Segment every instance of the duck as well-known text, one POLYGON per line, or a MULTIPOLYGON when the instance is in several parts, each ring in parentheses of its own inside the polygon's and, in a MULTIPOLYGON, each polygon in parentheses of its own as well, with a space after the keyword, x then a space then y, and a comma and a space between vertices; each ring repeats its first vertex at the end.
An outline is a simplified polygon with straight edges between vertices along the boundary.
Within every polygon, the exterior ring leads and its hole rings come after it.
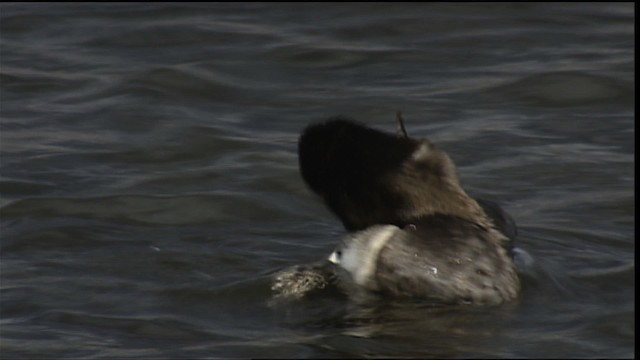
POLYGON ((307 185, 341 221, 347 233, 325 261, 332 267, 339 286, 344 289, 357 289, 388 297, 426 299, 447 303, 476 304, 498 304, 518 298, 521 285, 513 260, 513 242, 517 234, 516 222, 496 202, 473 199, 461 186, 454 163, 448 155, 425 138, 413 139, 407 135, 402 118, 398 113, 398 129, 395 134, 375 129, 350 118, 338 116, 308 125, 299 137, 298 154, 301 177, 307 185))

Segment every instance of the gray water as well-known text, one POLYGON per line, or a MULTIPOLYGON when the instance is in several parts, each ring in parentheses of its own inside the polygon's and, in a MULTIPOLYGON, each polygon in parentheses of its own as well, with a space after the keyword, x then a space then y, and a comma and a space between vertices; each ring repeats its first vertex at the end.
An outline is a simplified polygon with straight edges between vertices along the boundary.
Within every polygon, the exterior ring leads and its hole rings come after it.
POLYGON ((0 4, 1 147, 0 168, 1 265, 0 354, 2 358, 386 357, 633 357, 635 353, 634 166, 634 3, 450 4, 417 3, 275 4, 96 4, 0 4), (402 110, 410 137, 427 137, 455 160, 463 185, 471 195, 500 202, 519 224, 518 247, 530 255, 520 263, 524 289, 517 302, 496 307, 442 306, 392 301, 376 306, 357 305, 339 297, 315 297, 282 305, 271 303, 270 274, 285 267, 315 261, 328 255, 344 232, 341 224, 305 186, 298 172, 296 148, 298 134, 309 123, 342 113, 382 130, 395 131, 395 111, 402 110))

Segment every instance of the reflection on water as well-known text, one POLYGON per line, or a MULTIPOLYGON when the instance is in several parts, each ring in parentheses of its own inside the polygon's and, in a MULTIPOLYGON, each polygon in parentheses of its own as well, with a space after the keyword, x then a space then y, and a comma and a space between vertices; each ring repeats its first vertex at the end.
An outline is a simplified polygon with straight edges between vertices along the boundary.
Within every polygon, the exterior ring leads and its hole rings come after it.
POLYGON ((634 174, 634 5, 611 3, 478 4, 223 4, 0 4, 0 102, 1 357, 270 357, 632 357, 635 349, 634 174), (296 148, 299 132, 310 122, 340 113, 393 132, 395 111, 402 109, 410 137, 428 137, 456 161, 463 186, 473 195, 500 202, 519 224, 518 246, 523 252, 523 293, 517 302, 498 307, 479 308, 391 302, 353 303, 336 293, 281 304, 271 305, 270 274, 292 265, 310 263, 328 256, 345 230, 299 179, 296 148))

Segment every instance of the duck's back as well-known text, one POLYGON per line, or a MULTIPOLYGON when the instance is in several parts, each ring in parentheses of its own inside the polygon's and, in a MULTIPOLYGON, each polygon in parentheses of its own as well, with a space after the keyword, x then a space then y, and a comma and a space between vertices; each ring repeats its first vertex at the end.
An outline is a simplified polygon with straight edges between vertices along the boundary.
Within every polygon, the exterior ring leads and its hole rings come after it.
POLYGON ((386 244, 379 254, 375 275, 375 284, 378 291, 392 295, 432 299, 453 303, 467 302, 479 304, 493 304, 511 300, 517 296, 520 284, 510 255, 502 243, 508 241, 503 234, 493 229, 487 229, 454 216, 444 215, 432 215, 406 227, 400 234, 386 244))

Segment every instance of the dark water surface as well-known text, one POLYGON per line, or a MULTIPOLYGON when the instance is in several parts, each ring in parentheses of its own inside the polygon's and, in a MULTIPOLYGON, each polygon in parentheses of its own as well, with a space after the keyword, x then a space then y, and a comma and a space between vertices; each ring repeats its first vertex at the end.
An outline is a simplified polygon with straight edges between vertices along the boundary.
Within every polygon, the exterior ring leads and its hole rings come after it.
POLYGON ((4 358, 319 357, 633 357, 635 349, 634 124, 634 7, 633 3, 476 4, 96 4, 0 4, 1 156, 0 160, 1 274, 0 356, 4 358), (344 232, 341 225, 305 186, 298 173, 296 145, 299 132, 310 122, 341 113, 393 132, 395 111, 403 110, 410 137, 428 137, 456 161, 462 183, 471 194, 500 202, 519 223, 518 246, 531 256, 522 266, 524 289, 518 302, 498 307, 445 307, 391 302, 373 307, 359 306, 335 297, 318 297, 277 307, 270 303, 269 273, 284 267, 327 257, 344 232))

